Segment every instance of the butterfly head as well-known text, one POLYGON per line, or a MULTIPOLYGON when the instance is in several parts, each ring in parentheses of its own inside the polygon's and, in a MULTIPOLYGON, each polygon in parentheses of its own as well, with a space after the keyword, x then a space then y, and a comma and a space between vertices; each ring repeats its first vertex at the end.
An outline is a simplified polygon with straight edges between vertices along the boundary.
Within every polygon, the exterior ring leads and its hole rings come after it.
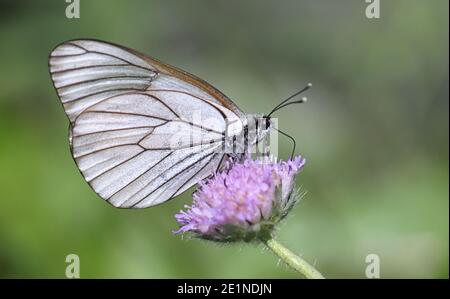
POLYGON ((275 128, 274 122, 270 116, 266 115, 262 115, 260 118, 261 122, 260 120, 261 125, 258 131, 257 130, 258 140, 261 140, 265 138, 269 133, 271 129, 275 128))
POLYGON ((262 116, 264 127, 269 129, 273 124, 271 117, 267 115, 264 115, 262 116))

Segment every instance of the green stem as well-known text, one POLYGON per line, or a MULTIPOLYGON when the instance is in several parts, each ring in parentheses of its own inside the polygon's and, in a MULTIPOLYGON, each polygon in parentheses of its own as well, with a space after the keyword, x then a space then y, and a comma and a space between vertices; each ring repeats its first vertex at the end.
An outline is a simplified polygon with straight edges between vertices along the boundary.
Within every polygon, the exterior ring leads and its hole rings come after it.
POLYGON ((310 264, 306 261, 292 252, 281 244, 272 238, 271 238, 263 242, 268 247, 286 263, 291 267, 301 274, 307 278, 312 279, 324 279, 321 273, 317 270, 310 264))

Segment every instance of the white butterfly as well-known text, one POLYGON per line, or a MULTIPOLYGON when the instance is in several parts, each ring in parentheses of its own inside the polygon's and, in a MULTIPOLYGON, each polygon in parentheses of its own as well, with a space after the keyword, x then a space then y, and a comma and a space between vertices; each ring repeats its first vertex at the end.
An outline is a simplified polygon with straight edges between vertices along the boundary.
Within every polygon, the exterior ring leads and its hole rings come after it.
POLYGON ((186 72, 124 47, 96 40, 72 40, 60 44, 50 53, 49 66, 54 86, 70 121, 69 134, 70 146, 73 157, 84 178, 96 193, 112 205, 123 208, 145 208, 162 203, 180 194, 190 187, 212 174, 222 165, 225 158, 231 155, 241 155, 265 137, 271 125, 270 118, 245 114, 227 97, 208 83, 186 72), (201 112, 201 117, 196 117, 197 112, 201 112))

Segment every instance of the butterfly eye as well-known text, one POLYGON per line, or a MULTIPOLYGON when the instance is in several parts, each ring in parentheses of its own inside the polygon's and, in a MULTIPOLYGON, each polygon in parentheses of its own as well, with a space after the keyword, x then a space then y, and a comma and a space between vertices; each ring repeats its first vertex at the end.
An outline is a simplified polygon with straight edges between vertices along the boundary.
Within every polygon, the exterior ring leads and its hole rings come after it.
POLYGON ((268 129, 270 126, 270 117, 266 117, 265 120, 265 129, 268 129))

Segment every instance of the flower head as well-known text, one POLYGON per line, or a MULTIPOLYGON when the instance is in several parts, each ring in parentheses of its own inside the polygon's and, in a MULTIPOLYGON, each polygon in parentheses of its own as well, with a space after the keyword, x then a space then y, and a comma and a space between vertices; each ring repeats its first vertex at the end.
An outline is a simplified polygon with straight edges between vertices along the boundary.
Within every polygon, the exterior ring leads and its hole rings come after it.
POLYGON ((225 242, 242 240, 247 241, 269 237, 275 225, 284 218, 297 201, 297 197, 293 195, 295 177, 305 164, 305 159, 299 156, 291 160, 279 162, 266 158, 253 161, 249 156, 242 161, 232 160, 227 171, 217 173, 211 178, 201 183, 199 188, 193 195, 194 200, 192 206, 186 206, 187 211, 180 211, 175 217, 181 227, 174 233, 193 232, 196 236, 206 239, 225 242))

